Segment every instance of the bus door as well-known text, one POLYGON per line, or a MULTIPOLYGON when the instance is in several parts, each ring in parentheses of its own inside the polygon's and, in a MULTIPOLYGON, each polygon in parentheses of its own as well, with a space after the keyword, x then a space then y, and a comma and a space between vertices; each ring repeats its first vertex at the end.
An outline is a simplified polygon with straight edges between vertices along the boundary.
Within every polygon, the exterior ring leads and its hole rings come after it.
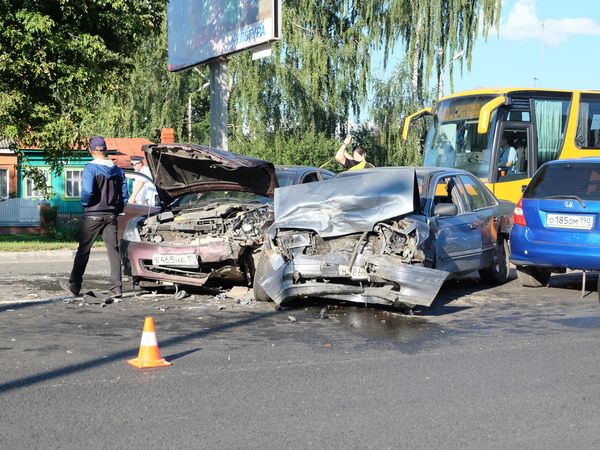
POLYGON ((533 141, 534 137, 533 124, 524 122, 503 122, 499 128, 494 147, 494 155, 492 159, 495 163, 492 174, 493 192, 496 197, 506 199, 517 202, 522 190, 527 184, 535 171, 536 165, 533 141))

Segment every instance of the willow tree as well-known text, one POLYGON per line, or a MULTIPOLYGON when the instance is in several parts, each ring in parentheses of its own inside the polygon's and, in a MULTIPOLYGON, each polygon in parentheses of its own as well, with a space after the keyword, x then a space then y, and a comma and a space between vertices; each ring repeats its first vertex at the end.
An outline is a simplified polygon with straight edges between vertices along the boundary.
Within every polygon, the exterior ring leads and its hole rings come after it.
MULTIPOLYGON (((412 65, 418 92, 423 88, 422 80, 430 76, 433 67, 443 68, 450 54, 463 50, 470 67, 472 45, 481 32, 485 37, 491 27, 498 24, 502 0, 288 0, 284 3, 283 26, 283 40, 274 47, 272 58, 255 62, 246 54, 233 58, 231 64, 233 88, 230 99, 230 115, 233 138, 241 141, 258 137, 310 133, 331 137, 345 133, 349 117, 358 114, 367 97, 373 74, 379 70, 372 66, 372 54, 383 52, 383 65, 387 64, 388 57, 399 47, 404 48, 408 63, 412 65)), ((413 93, 414 97, 421 98, 421 92, 413 93)))

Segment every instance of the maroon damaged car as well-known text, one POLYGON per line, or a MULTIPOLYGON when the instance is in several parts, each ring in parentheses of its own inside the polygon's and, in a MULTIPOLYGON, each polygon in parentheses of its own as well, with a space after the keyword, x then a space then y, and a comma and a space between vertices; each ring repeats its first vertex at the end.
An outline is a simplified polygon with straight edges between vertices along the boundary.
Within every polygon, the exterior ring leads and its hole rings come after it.
POLYGON ((128 260, 134 284, 148 288, 164 285, 192 285, 199 286, 216 279, 251 284, 254 274, 255 261, 263 240, 264 231, 273 221, 272 197, 277 184, 274 165, 269 162, 221 150, 190 144, 151 144, 143 147, 162 206, 158 213, 134 218, 127 223, 122 242, 127 248, 128 260))

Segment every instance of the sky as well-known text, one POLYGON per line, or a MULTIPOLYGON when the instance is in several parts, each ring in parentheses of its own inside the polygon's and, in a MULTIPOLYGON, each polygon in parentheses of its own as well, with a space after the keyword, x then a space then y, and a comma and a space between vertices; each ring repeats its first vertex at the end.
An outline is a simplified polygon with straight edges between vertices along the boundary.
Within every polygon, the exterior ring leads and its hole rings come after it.
MULTIPOLYGON (((576 89, 600 89, 600 9, 595 0, 504 0, 499 31, 491 30, 487 41, 480 37, 474 45, 471 72, 466 71, 466 63, 462 76, 458 73, 459 65, 455 64, 454 92, 480 87, 534 87, 576 89)), ((449 78, 446 74, 446 95, 450 92, 449 78)))

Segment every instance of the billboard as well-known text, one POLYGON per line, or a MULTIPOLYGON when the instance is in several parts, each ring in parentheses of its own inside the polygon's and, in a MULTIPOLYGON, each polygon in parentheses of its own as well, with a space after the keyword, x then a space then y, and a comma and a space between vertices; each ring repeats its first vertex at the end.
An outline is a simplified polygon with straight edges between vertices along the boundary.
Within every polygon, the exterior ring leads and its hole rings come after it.
POLYGON ((168 0, 167 7, 168 47, 168 71, 178 71, 234 53, 280 39, 281 19, 281 0, 168 0))

